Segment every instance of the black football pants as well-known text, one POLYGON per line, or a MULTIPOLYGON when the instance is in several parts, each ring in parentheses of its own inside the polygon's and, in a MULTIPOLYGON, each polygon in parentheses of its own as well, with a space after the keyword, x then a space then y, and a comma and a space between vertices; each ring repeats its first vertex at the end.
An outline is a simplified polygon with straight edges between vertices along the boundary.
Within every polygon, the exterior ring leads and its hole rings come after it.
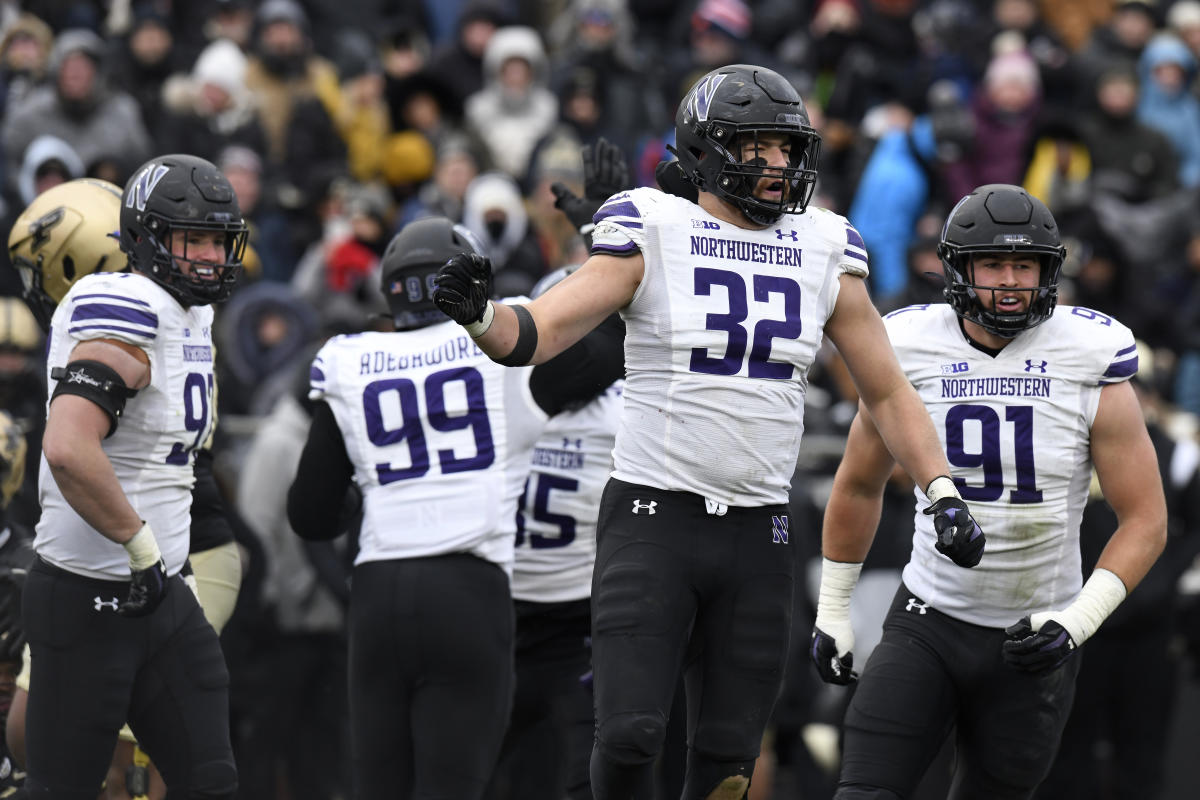
POLYGON ((781 688, 788 649, 797 547, 788 540, 787 506, 728 508, 723 515, 707 513, 705 499, 692 493, 663 491, 610 480, 603 497, 598 522, 598 549, 593 581, 593 656, 597 726, 591 773, 595 800, 641 798, 652 781, 653 762, 662 747, 679 674, 684 671, 687 702, 688 759, 684 788, 685 799, 704 798, 727 776, 750 777, 770 715, 781 688))

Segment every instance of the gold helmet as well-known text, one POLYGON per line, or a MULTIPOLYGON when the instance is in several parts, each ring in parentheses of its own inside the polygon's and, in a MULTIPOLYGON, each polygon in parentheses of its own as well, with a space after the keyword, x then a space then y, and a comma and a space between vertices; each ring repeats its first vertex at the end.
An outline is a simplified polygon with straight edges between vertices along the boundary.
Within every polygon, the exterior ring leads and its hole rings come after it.
POLYGON ((17 219, 9 234, 8 244, 11 261, 21 276, 25 289, 25 299, 41 327, 47 330, 54 310, 76 280, 85 275, 105 271, 124 271, 128 262, 118 243, 121 189, 107 181, 83 178, 57 185, 38 196, 17 219))
POLYGON ((27 444, 23 430, 7 412, 0 411, 0 509, 6 508, 21 487, 24 479, 27 444))
POLYGON ((42 341, 42 334, 34 315, 26 304, 16 297, 0 297, 0 351, 9 350, 32 355, 39 354, 42 341))

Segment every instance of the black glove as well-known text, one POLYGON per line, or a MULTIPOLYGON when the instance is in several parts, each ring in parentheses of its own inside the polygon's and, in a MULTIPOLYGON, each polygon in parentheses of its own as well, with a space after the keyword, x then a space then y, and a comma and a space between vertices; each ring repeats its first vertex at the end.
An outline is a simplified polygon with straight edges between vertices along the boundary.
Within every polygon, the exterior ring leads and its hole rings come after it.
POLYGON ((655 170, 655 178, 661 190, 668 193, 688 200, 694 203, 698 201, 698 186, 685 176, 681 166, 677 160, 659 162, 655 170))
POLYGON ((164 598, 169 586, 165 563, 161 560, 145 569, 132 571, 129 592, 126 598, 117 608, 117 614, 128 617, 141 617, 151 614, 158 606, 164 598))
POLYGON ((1070 658, 1077 648, 1073 638, 1063 626, 1052 619, 1044 623, 1039 631, 1033 632, 1029 615, 1005 629, 1007 639, 1002 646, 1003 659, 1011 666, 1032 673, 1044 673, 1058 668, 1070 658))
POLYGON ((858 673, 852 670, 853 660, 853 652, 848 652, 839 659, 835 639, 818 628, 814 627, 810 645, 810 656, 822 680, 827 683, 839 685, 847 685, 858 680, 858 673))
POLYGON ((488 258, 472 253, 460 253, 449 259, 438 271, 433 299, 436 306, 449 317, 462 326, 481 320, 492 293, 492 268, 488 258))
POLYGON ((943 497, 925 509, 924 513, 932 516, 937 538, 935 545, 937 551, 948 557, 956 564, 963 567, 972 567, 978 564, 984 551, 985 539, 984 533, 972 517, 966 504, 958 497, 943 497))
POLYGON ((618 146, 600 136, 594 147, 588 144, 581 149, 584 168, 584 197, 580 198, 561 182, 554 182, 550 188, 556 198, 555 207, 561 210, 578 230, 591 224, 595 214, 608 198, 631 187, 630 172, 623 153, 618 146))

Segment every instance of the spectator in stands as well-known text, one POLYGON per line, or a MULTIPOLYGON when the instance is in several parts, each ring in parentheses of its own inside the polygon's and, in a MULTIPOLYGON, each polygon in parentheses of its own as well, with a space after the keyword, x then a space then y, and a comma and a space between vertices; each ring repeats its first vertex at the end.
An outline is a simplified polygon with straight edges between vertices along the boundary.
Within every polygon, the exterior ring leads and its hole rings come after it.
POLYGON ((129 172, 149 155, 152 145, 135 99, 125 92, 109 88, 101 68, 106 50, 105 42, 94 32, 84 29, 69 29, 60 33, 55 41, 49 71, 53 78, 53 84, 36 88, 8 109, 0 129, 5 153, 12 168, 38 134, 56 135, 73 147, 85 165, 102 155, 115 158, 129 172))
POLYGON ((484 56, 485 88, 469 97, 465 105, 465 123, 469 131, 485 144, 490 164, 518 180, 525 179, 531 153, 537 141, 555 125, 558 117, 558 101, 547 87, 547 60, 539 34, 534 29, 523 26, 510 26, 497 30, 489 42, 484 56))
POLYGON ((1181 185, 1188 187, 1200 186, 1200 100, 1192 92, 1197 72, 1197 60, 1183 42, 1171 33, 1157 35, 1144 49, 1139 64, 1141 88, 1137 112, 1139 121, 1162 132, 1171 142, 1179 159, 1179 177, 1181 185))

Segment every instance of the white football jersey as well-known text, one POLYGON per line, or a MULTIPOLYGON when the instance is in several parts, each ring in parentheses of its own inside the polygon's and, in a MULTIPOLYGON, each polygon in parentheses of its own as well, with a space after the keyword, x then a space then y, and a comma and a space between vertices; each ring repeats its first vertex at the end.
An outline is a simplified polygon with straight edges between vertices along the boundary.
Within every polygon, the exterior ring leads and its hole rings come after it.
POLYGON ((621 412, 623 384, 620 380, 579 410, 563 412, 551 418, 533 450, 532 465, 517 518, 516 548, 512 579, 512 595, 517 600, 546 603, 573 601, 589 597, 596 550, 596 529, 600 500, 612 468, 612 450, 621 412))
MULTIPOLYGON (((194 455, 210 435, 214 425, 214 358, 211 332, 213 312, 209 306, 183 307, 155 281, 139 273, 99 273, 80 278, 64 298, 53 315, 48 350, 48 371, 67 364, 72 350, 81 341, 110 338, 139 347, 149 356, 151 383, 129 399, 114 434, 101 444, 131 505, 153 530, 170 575, 179 571, 189 551, 191 492, 194 482, 194 455)), ((71 572, 103 579, 129 579, 129 556, 123 547, 96 532, 67 504, 43 457, 39 478, 42 512, 33 546, 42 558, 71 572)), ((51 377, 49 387, 51 396, 58 382, 51 377)))
POLYGON ((530 453, 548 418, 529 392, 530 367, 512 368, 493 363, 458 325, 449 321, 416 330, 397 333, 364 333, 334 337, 325 344, 312 364, 310 398, 326 402, 335 416, 363 496, 364 512, 356 563, 468 551, 511 570, 517 501, 529 469, 530 453))
POLYGON ((922 512, 929 502, 919 487, 915 492, 917 503, 912 555, 902 574, 907 587, 947 615, 978 625, 1004 628, 1030 612, 1063 607, 1074 599, 1081 587, 1079 528, 1091 475, 1090 430, 1104 385, 1130 379, 1137 369, 1137 354, 1132 331, 1110 317, 1082 307, 1059 306, 1047 322, 1021 333, 994 358, 970 345, 951 306, 940 304, 901 308, 884 319, 901 364, 928 411, 941 438, 956 485, 987 538, 983 559, 975 568, 961 568, 936 551, 932 518, 922 512))
POLYGON ((626 323, 624 410, 614 452, 616 479, 663 489, 689 491, 729 506, 759 506, 786 502, 803 430, 803 409, 809 369, 822 342, 825 324, 835 308, 842 273, 865 277, 868 259, 860 236, 842 216, 814 207, 802 215, 784 215, 776 225, 763 230, 744 229, 714 218, 695 203, 646 187, 612 196, 594 217, 593 252, 624 254, 640 250, 645 262, 644 276, 630 304, 620 312, 626 323))

